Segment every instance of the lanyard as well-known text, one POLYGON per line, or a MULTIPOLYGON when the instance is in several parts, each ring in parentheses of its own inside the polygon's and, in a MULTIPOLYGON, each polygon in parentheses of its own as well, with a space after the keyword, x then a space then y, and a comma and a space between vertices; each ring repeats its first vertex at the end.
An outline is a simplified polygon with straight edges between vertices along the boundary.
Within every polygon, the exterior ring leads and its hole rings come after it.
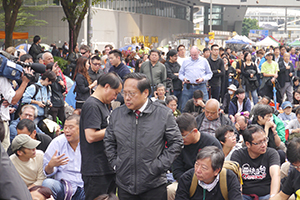
POLYGON ((206 189, 203 189, 203 200, 205 200, 205 197, 206 189))

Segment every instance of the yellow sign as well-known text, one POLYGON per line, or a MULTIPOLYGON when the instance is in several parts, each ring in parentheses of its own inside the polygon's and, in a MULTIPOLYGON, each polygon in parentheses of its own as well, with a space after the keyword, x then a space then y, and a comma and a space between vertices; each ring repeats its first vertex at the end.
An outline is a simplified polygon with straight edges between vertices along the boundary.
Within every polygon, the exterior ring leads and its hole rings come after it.
POLYGON ((216 33, 212 32, 207 33, 209 34, 209 39, 212 40, 215 38, 215 34, 216 33))
POLYGON ((145 36, 145 43, 149 43, 149 36, 145 36))
POLYGON ((132 42, 132 43, 136 43, 136 37, 135 36, 131 38, 132 42))

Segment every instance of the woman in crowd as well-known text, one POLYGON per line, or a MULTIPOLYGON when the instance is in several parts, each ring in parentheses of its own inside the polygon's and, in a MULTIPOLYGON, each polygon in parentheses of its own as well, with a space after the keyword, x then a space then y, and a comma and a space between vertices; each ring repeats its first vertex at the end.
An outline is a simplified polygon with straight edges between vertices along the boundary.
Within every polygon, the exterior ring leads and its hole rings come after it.
POLYGON ((75 101, 76 99, 76 109, 81 109, 83 104, 86 100, 91 94, 92 89, 97 85, 97 81, 96 80, 92 83, 88 73, 89 66, 88 58, 84 57, 80 57, 77 61, 74 77, 75 77, 75 81, 76 85, 75 88, 76 96, 75 101))
POLYGON ((252 95, 254 105, 257 104, 258 100, 257 88, 259 87, 259 83, 257 79, 257 66, 252 62, 252 58, 251 53, 247 52, 245 52, 244 57, 244 62, 242 67, 241 68, 241 72, 243 76, 242 79, 242 85, 246 92, 246 97, 250 98, 249 97, 249 92, 251 92, 251 97, 252 95))
POLYGON ((230 62, 228 58, 229 57, 223 56, 224 67, 225 71, 225 76, 223 78, 222 85, 221 98, 223 99, 225 94, 228 92, 227 88, 232 84, 234 84, 237 88, 238 86, 238 81, 233 78, 236 76, 236 70, 232 67, 230 62))

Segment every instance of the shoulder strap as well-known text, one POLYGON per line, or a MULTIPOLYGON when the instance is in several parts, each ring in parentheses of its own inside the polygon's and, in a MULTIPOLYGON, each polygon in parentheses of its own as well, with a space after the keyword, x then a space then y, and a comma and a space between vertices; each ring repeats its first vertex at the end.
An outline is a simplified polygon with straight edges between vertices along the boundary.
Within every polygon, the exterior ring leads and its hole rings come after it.
POLYGON ((225 168, 222 168, 221 172, 220 173, 220 178, 219 183, 220 181, 220 187, 222 195, 225 200, 228 200, 228 195, 227 180, 227 172, 225 168))
POLYGON ((197 182, 198 180, 195 174, 194 173, 192 180, 189 192, 190 194, 190 198, 194 195, 197 187, 197 182))
POLYGON ((150 71, 151 81, 153 87, 154 87, 154 83, 152 71, 152 66, 150 61, 149 60, 149 65, 150 69, 149 67, 150 71))
POLYGON ((32 98, 33 99, 35 100, 35 98, 38 92, 41 87, 35 83, 34 82, 35 88, 35 92, 32 98))

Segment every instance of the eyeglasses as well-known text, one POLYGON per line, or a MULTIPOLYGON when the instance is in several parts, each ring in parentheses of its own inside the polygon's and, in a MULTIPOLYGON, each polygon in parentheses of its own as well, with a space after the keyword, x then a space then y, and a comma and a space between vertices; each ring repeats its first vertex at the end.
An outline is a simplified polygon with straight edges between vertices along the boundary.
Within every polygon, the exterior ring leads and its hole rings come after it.
POLYGON ((195 168, 201 168, 202 171, 207 171, 209 168, 206 166, 202 164, 200 164, 197 162, 195 162, 195 168))
POLYGON ((268 137, 266 138, 262 141, 258 143, 256 143, 252 142, 252 144, 261 146, 262 144, 267 143, 268 143, 269 139, 268 137))
POLYGON ((88 52, 86 51, 84 52, 80 52, 80 54, 86 54, 88 52))
POLYGON ((186 135, 181 137, 184 139, 190 134, 192 133, 194 129, 193 129, 186 135))
POLYGON ((96 66, 101 66, 101 63, 91 63, 96 66))
POLYGON ((123 97, 129 96, 127 97, 132 98, 138 93, 130 92, 126 92, 122 91, 121 94, 123 97))

